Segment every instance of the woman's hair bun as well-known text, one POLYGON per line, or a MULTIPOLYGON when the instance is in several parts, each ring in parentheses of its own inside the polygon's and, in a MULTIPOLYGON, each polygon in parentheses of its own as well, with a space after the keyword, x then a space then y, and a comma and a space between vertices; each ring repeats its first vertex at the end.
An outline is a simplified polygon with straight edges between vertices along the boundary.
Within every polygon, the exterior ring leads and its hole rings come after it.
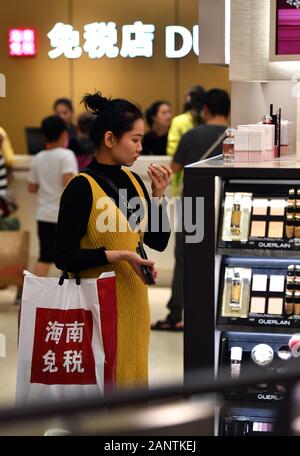
POLYGON ((102 96, 101 92, 97 92, 93 94, 87 94, 82 98, 81 103, 83 103, 86 109, 94 114, 98 115, 106 109, 110 102, 110 100, 105 97, 102 96))

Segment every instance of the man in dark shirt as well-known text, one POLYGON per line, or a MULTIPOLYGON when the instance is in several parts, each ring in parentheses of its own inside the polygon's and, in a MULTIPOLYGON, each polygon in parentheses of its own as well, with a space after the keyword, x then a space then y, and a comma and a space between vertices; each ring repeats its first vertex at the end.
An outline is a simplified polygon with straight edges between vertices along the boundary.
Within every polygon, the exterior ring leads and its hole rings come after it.
MULTIPOLYGON (((186 133, 182 138, 173 159, 171 166, 174 173, 178 172, 186 165, 199 161, 204 154, 227 128, 230 109, 230 99, 226 91, 218 89, 212 89, 205 94, 203 116, 205 123, 194 128, 186 133)), ((165 330, 178 331, 183 330, 183 325, 182 316, 184 300, 183 291, 183 259, 184 237, 182 232, 176 232, 175 249, 175 265, 172 284, 172 294, 170 300, 167 305, 169 312, 165 320, 161 320, 152 325, 151 328, 157 330, 165 330)), ((212 152, 208 158, 222 154, 222 143, 212 152)))
MULTIPOLYGON (((228 118, 230 110, 230 100, 227 92, 219 89, 214 89, 207 92, 205 96, 205 102, 203 115, 205 120, 205 124, 200 125, 189 131, 182 137, 177 150, 174 156, 172 166, 173 172, 177 172, 183 168, 186 165, 199 161, 206 152, 226 129, 228 125, 228 118)), ((222 154, 222 144, 220 144, 207 158, 213 157, 222 154)))

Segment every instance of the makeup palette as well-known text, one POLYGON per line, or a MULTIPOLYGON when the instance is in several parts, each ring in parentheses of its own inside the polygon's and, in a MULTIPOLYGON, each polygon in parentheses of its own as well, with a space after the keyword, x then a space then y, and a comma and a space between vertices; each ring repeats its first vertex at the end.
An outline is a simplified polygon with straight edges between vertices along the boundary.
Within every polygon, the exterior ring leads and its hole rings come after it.
POLYGON ((275 435, 276 429, 276 424, 277 424, 280 412, 272 405, 251 403, 253 404, 240 404, 232 403, 222 407, 220 411, 219 436, 270 436, 275 435))
POLYGON ((284 313, 284 303, 285 281, 285 275, 281 275, 268 273, 266 274, 253 274, 253 277, 251 287, 251 298, 249 312, 249 316, 259 314, 274 315, 283 317, 284 313))
POLYGON ((286 200, 279 198, 254 198, 252 204, 252 211, 249 238, 264 238, 280 240, 284 238, 284 229, 286 200))
POLYGON ((275 422, 263 421, 259 417, 254 419, 248 416, 237 417, 236 416, 233 418, 226 418, 224 425, 224 429, 221 435, 228 436, 252 436, 273 435, 275 426, 275 422))

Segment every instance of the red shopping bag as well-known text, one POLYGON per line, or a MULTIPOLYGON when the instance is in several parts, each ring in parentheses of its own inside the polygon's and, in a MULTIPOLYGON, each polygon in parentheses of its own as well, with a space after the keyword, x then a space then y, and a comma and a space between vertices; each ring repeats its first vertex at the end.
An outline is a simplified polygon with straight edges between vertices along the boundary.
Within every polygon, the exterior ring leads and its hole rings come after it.
POLYGON ((22 403, 37 400, 41 401, 73 397, 83 397, 97 392, 103 394, 105 387, 115 385, 116 369, 117 328, 117 312, 115 282, 115 277, 110 274, 104 274, 98 279, 82 279, 79 286, 74 279, 65 280, 62 286, 58 286, 58 280, 54 278, 40 278, 26 273, 24 283, 20 329, 17 378, 17 401, 22 403))

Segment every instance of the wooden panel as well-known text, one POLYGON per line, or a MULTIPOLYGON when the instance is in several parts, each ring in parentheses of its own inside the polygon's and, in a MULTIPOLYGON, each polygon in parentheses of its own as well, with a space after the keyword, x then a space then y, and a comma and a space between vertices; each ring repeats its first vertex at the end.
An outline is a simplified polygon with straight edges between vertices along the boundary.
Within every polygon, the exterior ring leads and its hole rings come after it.
POLYGON ((112 21, 117 24, 118 34, 118 46, 120 50, 122 39, 122 24, 132 24, 139 19, 146 24, 156 24, 154 47, 154 55, 151 59, 140 57, 132 59, 119 57, 111 59, 105 57, 91 61, 86 54, 81 59, 74 62, 74 97, 77 104, 85 92, 90 91, 96 88, 102 91, 105 95, 128 98, 137 102, 145 109, 154 101, 160 99, 167 99, 174 105, 175 99, 174 70, 174 62, 165 58, 165 41, 164 32, 166 24, 174 22, 174 0, 154 0, 142 3, 138 0, 128 1, 125 9, 123 0, 116 0, 112 2, 108 0, 90 0, 84 3, 80 0, 74 0, 74 23, 80 30, 86 24, 97 21, 107 22, 112 21))
POLYGON ((131 99, 139 103, 144 109, 157 99, 165 99, 171 102, 177 115, 181 110, 184 92, 190 85, 203 84, 206 88, 217 87, 229 88, 227 68, 202 65, 197 63, 197 56, 193 54, 179 61, 165 58, 165 26, 179 24, 190 28, 198 22, 197 1, 171 0, 144 2, 137 0, 128 1, 125 8, 123 0, 55 0, 51 0, 51 8, 46 8, 46 3, 38 0, 27 0, 26 4, 16 0, 12 0, 1 5, 0 28, 0 73, 5 73, 7 80, 7 98, 0 98, 0 125, 7 129, 17 153, 26 153, 24 131, 24 126, 38 126, 43 117, 51 113, 53 101, 60 96, 72 97, 77 115, 82 109, 79 102, 84 93, 97 89, 102 90, 105 95, 120 96, 131 99), (119 47, 121 43, 121 27, 125 24, 130 24, 137 20, 156 25, 154 48, 154 57, 150 59, 141 58, 131 59, 117 58, 113 60, 105 57, 97 60, 90 60, 85 52, 79 60, 69 61, 63 56, 55 60, 49 60, 48 52, 51 48, 47 34, 57 22, 73 24, 75 29, 80 31, 83 46, 83 26, 91 22, 112 21, 116 22, 119 34, 119 47), (14 59, 8 57, 7 30, 9 26, 25 26, 37 27, 38 33, 38 57, 31 59, 14 59))

